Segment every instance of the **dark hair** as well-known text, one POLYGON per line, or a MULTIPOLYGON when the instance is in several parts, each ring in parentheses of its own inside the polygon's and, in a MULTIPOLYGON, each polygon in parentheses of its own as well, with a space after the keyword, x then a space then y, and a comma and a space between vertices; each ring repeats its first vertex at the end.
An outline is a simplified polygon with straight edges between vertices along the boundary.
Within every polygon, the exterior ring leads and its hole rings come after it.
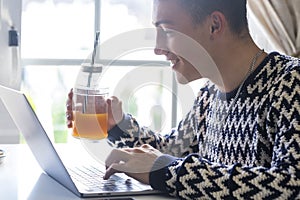
POLYGON ((246 6, 247 0, 177 0, 183 7, 185 9, 190 13, 193 20, 196 24, 202 23, 206 16, 207 16, 213 12, 218 11, 222 12, 228 21, 231 29, 234 33, 240 34, 243 30, 248 30, 247 11, 246 6))

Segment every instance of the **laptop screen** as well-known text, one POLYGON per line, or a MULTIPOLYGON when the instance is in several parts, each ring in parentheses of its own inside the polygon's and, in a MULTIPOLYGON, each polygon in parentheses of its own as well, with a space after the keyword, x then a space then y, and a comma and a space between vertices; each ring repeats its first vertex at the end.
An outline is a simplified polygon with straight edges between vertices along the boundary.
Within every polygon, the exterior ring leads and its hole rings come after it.
POLYGON ((50 176, 62 184, 73 192, 79 195, 79 193, 62 162, 49 138, 28 101, 26 97, 23 93, 7 88, 0 86, 0 96, 4 105, 21 133, 22 133, 27 143, 39 164, 44 171, 50 176))

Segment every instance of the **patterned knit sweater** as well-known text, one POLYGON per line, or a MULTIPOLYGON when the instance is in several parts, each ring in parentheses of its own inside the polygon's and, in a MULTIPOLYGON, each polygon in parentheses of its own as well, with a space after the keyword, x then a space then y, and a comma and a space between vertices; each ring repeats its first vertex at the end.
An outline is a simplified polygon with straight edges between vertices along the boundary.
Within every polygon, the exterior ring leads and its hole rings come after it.
POLYGON ((221 92, 209 81, 200 91, 192 109, 179 124, 177 128, 166 135, 155 133, 147 128, 139 126, 138 122, 129 114, 125 116, 124 120, 109 132, 109 140, 111 144, 120 147, 128 146, 132 147, 148 143, 166 154, 158 158, 154 165, 155 171, 150 172, 150 183, 153 188, 165 191, 171 195, 181 199, 300 199, 300 94, 300 60, 274 52, 269 54, 256 70, 246 80, 236 101, 230 111, 229 107, 237 91, 225 94, 221 92), (228 116, 223 114, 229 111, 228 116), (222 124, 222 118, 226 118, 222 124))

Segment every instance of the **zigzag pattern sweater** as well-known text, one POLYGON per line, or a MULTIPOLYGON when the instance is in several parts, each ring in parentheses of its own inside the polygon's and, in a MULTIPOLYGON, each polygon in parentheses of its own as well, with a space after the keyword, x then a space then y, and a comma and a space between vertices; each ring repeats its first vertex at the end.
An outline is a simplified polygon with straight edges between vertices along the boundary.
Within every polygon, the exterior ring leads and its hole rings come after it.
POLYGON ((269 54, 256 70, 248 77, 237 100, 223 124, 217 123, 225 116, 221 114, 226 112, 237 91, 225 94, 220 93, 210 81, 201 89, 192 109, 180 123, 177 128, 172 130, 170 134, 166 135, 155 133, 145 127, 140 127, 137 121, 132 116, 127 114, 122 122, 112 129, 109 133, 109 140, 111 144, 120 147, 128 146, 132 147, 147 143, 167 154, 156 159, 154 169, 160 169, 150 172, 150 183, 153 188, 165 191, 171 195, 181 199, 300 199, 300 101, 299 88, 300 72, 300 60, 274 52, 269 54), (218 97, 218 106, 215 105, 218 97))

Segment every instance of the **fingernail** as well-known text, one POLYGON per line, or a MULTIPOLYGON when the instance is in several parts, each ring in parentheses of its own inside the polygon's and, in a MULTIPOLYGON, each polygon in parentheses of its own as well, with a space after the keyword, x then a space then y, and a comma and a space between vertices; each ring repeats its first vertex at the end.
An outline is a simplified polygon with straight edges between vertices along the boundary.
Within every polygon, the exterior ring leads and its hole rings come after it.
POLYGON ((103 177, 104 180, 107 180, 108 179, 106 173, 103 177))

